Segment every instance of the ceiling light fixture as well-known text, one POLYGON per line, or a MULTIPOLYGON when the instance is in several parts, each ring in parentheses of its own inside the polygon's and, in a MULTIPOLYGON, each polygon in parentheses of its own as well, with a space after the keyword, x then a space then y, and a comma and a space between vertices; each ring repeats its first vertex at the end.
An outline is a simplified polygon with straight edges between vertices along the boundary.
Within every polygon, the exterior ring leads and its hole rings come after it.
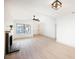
POLYGON ((61 6, 62 8, 62 3, 59 1, 57 0, 55 1, 51 4, 52 8, 56 9, 57 11, 61 6))
POLYGON ((33 15, 33 19, 34 21, 38 21, 39 23, 40 20, 35 18, 35 15, 33 15))

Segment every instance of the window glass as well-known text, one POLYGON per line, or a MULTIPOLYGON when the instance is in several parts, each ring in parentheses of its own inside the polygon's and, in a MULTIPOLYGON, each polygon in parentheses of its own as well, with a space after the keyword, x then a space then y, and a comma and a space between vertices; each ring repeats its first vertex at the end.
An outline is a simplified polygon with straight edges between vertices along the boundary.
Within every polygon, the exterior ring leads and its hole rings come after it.
POLYGON ((16 33, 19 34, 25 33, 25 25, 23 24, 16 24, 16 33))
POLYGON ((31 26, 27 24, 16 24, 16 33, 19 34, 30 34, 31 32, 31 26))

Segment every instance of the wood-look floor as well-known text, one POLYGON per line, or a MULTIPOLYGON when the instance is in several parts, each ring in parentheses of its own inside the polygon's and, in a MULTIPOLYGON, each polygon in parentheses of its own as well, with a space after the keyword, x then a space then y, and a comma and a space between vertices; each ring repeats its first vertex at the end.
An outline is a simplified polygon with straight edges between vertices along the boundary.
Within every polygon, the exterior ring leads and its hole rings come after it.
POLYGON ((47 38, 43 36, 36 36, 33 38, 26 39, 16 40, 14 41, 14 45, 20 49, 20 51, 15 53, 9 54, 5 56, 5 59, 75 59, 74 56, 75 58, 74 48, 66 46, 62 44, 58 43, 51 39, 47 38))

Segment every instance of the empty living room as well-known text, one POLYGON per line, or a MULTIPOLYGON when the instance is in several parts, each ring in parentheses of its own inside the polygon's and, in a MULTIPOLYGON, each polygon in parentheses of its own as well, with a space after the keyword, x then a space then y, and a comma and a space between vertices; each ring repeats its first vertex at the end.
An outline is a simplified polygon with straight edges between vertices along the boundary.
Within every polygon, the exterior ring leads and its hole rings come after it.
POLYGON ((4 30, 5 38, 4 36, 5 40, 4 38, 5 44, 5 53, 4 55, 5 59, 75 59, 75 37, 74 33, 75 35, 74 29, 75 31, 75 0, 4 0, 4 30))

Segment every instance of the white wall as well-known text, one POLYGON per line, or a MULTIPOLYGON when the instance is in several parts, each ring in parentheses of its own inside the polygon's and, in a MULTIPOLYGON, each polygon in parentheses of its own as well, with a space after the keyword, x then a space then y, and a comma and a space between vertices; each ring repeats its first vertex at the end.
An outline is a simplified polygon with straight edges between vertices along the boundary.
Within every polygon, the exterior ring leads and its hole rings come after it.
MULTIPOLYGON (((14 23, 15 25, 15 20, 18 21, 16 20, 21 20, 25 23, 24 21, 31 20, 32 20, 34 14, 35 16, 36 14, 36 18, 39 18, 40 22, 39 29, 39 33, 38 30, 38 22, 33 22, 33 34, 40 34, 53 38, 55 38, 55 34, 54 21, 54 17, 43 12, 47 10, 42 7, 39 8, 39 7, 35 5, 36 6, 28 5, 27 4, 23 2, 21 4, 20 0, 19 2, 14 2, 10 0, 6 0, 8 1, 5 0, 5 24, 4 23, 5 27, 5 30, 9 30, 9 25, 11 25, 11 24, 15 26, 14 23)), ((20 37, 19 35, 18 37, 20 37)), ((47 12, 48 14, 48 11, 47 12)))
POLYGON ((71 46, 73 46, 74 48, 75 43, 74 45, 75 41, 74 43, 75 39, 75 35, 74 30, 75 32, 75 27, 73 26, 75 26, 74 22, 75 18, 75 15, 74 14, 70 14, 65 16, 61 17, 63 16, 58 17, 56 21, 57 21, 57 34, 56 32, 57 36, 57 41, 64 44, 71 46))
POLYGON ((5 2, 4 7, 4 26, 5 30, 9 30, 9 25, 13 24, 13 22, 11 14, 11 9, 12 5, 11 5, 10 1, 6 1, 7 0, 5 0, 4 4, 5 2))
POLYGON ((43 16, 39 19, 41 20, 40 27, 40 34, 44 35, 48 37, 56 39, 55 38, 55 20, 53 16, 52 17, 50 16, 43 16))

